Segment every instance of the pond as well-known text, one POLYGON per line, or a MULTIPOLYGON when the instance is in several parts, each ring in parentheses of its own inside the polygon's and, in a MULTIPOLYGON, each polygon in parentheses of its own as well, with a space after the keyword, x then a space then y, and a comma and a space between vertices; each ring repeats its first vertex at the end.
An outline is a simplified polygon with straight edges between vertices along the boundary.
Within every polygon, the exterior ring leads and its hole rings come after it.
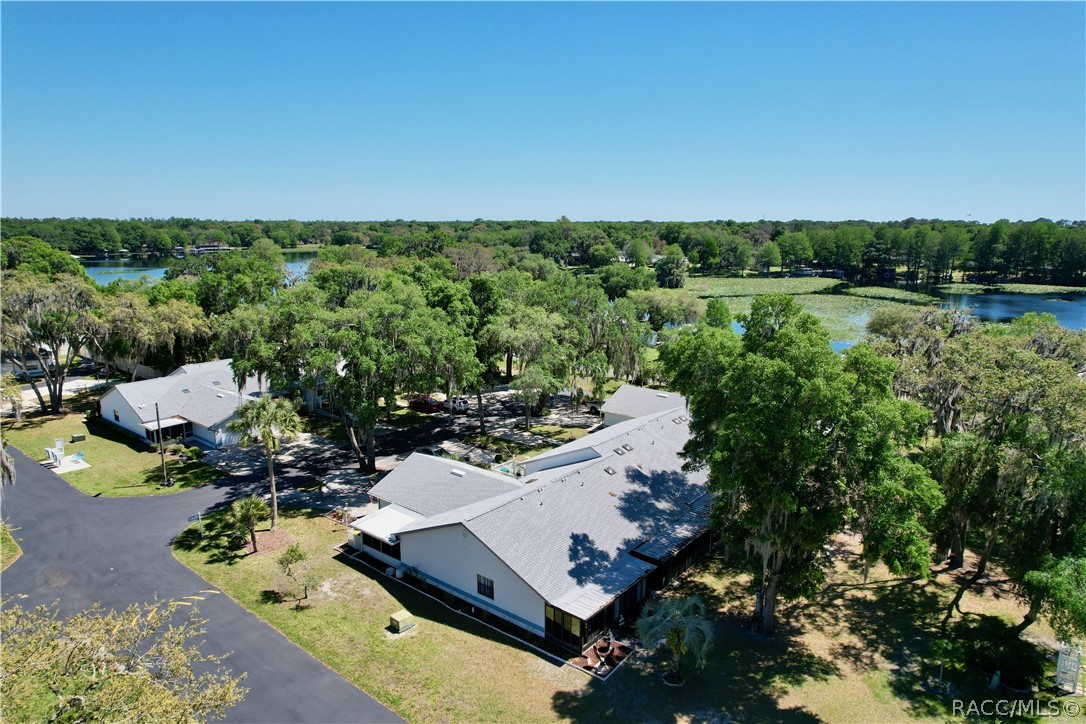
POLYGON ((1060 325, 1072 330, 1081 330, 1086 328, 1086 291, 1076 294, 1028 294, 997 292, 988 292, 976 294, 940 294, 942 309, 968 307, 975 316, 986 322, 1008 322, 1029 312, 1053 314, 1060 325))
MULTIPOLYGON (((88 274, 98 285, 106 285, 117 279, 135 280, 146 274, 153 282, 163 278, 170 260, 166 258, 149 259, 121 258, 102 260, 81 260, 88 274)), ((317 252, 310 250, 299 251, 291 250, 283 250, 287 271, 292 277, 305 278, 310 261, 317 257, 317 252)))

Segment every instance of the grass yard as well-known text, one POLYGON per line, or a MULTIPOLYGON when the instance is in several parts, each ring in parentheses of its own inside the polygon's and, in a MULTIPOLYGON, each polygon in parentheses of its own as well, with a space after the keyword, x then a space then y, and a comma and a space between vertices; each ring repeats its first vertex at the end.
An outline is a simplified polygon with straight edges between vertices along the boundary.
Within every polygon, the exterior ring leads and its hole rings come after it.
MULTIPOLYGON (((532 446, 519 442, 504 439, 489 434, 469 433, 461 437, 461 441, 465 444, 477 447, 492 453, 501 453, 504 461, 513 456, 520 460, 547 452, 552 447, 543 445, 537 446, 532 446)), ((536 433, 539 428, 548 426, 535 425, 531 432, 536 433)))
POLYGON ((844 283, 840 280, 814 277, 800 278, 769 278, 697 277, 688 277, 685 288, 702 298, 721 297, 750 297, 769 294, 785 294, 790 295, 813 294, 830 290, 844 283))
POLYGON ((533 434, 539 435, 552 440, 559 444, 564 444, 583 437, 589 432, 585 428, 575 427, 565 427, 557 425, 533 425, 532 430, 533 434))
POLYGON ((399 407, 393 411, 390 421, 384 414, 381 415, 380 424, 390 425, 396 428, 407 428, 425 424, 433 420, 432 415, 413 410, 405 406, 399 407))
POLYGON ((1001 283, 988 285, 972 283, 954 283, 937 286, 940 291, 951 294, 980 294, 986 292, 999 292, 1023 294, 1043 294, 1086 293, 1086 287, 1081 287, 1035 284, 1011 283, 1001 283))
MULTIPOLYGON (((277 572, 274 550, 244 556, 225 547, 220 512, 204 519, 210 536, 202 542, 194 528, 183 533, 174 544, 176 557, 288 637, 410 721, 823 721, 847 722, 951 719, 950 698, 929 692, 924 682, 938 674, 938 665, 925 654, 957 584, 947 572, 928 580, 894 579, 882 566, 872 569, 871 583, 864 586, 854 548, 843 545, 833 551, 837 564, 828 586, 816 599, 782 605, 780 636, 771 640, 752 635, 742 624, 752 604, 744 580, 713 560, 699 566, 676 591, 700 594, 716 612, 716 642, 705 669, 690 673, 686 686, 674 689, 661 683, 662 657, 635 655, 605 683, 564 667, 372 570, 335 558, 331 548, 344 540, 344 527, 311 511, 285 510, 280 526, 311 555, 316 584, 308 600, 296 601, 296 593, 277 572), (394 639, 386 630, 389 615, 404 607, 420 620, 416 630, 394 639)), ((1004 662, 1035 673, 1051 669, 1052 633, 1042 623, 1028 629, 1028 641, 1019 641, 1008 631, 1025 611, 1002 582, 984 593, 967 593, 949 630, 966 645, 966 658, 983 659, 987 654, 979 642, 990 642, 993 651, 1005 646, 1004 662)), ((949 666, 946 677, 956 698, 1015 698, 1015 694, 989 692, 985 673, 972 666, 949 666)))
MULTIPOLYGON (((861 339, 865 333, 865 328, 870 316, 876 309, 903 306, 903 302, 893 300, 864 297, 845 294, 801 294, 793 295, 796 301, 802 305, 804 309, 820 319, 828 330, 833 341, 851 341, 861 339)), ((733 315, 749 313, 753 297, 729 297, 725 301, 733 315)))
POLYGON ((896 301, 912 304, 938 304, 939 298, 919 292, 910 291, 894 287, 854 287, 845 290, 845 294, 858 297, 896 301))
POLYGON ((168 475, 175 479, 175 485, 169 488, 163 487, 161 464, 158 452, 128 433, 98 418, 85 419, 81 411, 58 416, 26 415, 21 423, 12 423, 6 428, 10 442, 34 460, 45 459, 44 448, 51 447, 56 437, 65 440, 65 455, 83 451, 85 460, 91 467, 64 474, 63 479, 84 494, 107 497, 125 497, 170 494, 186 488, 198 487, 218 479, 221 474, 214 468, 198 461, 182 461, 167 454, 168 475), (82 442, 70 443, 72 434, 83 434, 87 438, 82 442))
MULTIPOLYGON (((304 426, 304 431, 317 434, 329 441, 347 445, 348 439, 342 421, 338 418, 320 414, 307 412, 302 415, 304 426)), ((378 425, 402 429, 424 424, 432 420, 432 416, 401 406, 392 412, 391 422, 386 416, 383 410, 379 418, 378 425)))
POLYGON ((220 512, 204 518, 208 536, 203 542, 194 528, 186 531, 175 541, 175 557, 247 608, 409 721, 542 721, 550 718, 551 697, 556 690, 579 692, 588 676, 543 658, 492 630, 458 614, 402 584, 367 569, 361 570, 334 559, 331 548, 345 539, 343 526, 311 511, 281 510, 281 528, 312 556, 314 577, 320 581, 306 601, 295 602, 296 592, 282 579, 277 567, 275 550, 239 557, 225 545, 220 512), (387 630, 390 615, 404 607, 416 616, 419 625, 411 632, 394 639, 387 630))
POLYGON ((301 416, 303 423, 303 431, 316 434, 327 440, 343 444, 348 442, 346 433, 342 421, 337 418, 331 417, 313 412, 303 412, 301 416))
POLYGON ((4 570, 12 564, 22 554, 22 550, 12 535, 12 527, 5 523, 0 523, 0 571, 4 570))

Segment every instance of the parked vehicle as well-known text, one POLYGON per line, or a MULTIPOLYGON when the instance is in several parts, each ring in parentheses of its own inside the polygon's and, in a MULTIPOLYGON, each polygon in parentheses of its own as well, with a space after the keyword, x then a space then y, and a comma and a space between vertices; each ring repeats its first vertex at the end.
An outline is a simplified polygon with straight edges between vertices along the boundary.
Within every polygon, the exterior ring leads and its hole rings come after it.
POLYGON ((445 400, 440 403, 443 410, 455 413, 464 413, 468 411, 470 406, 469 400, 464 397, 457 397, 445 400))
POLYGON ((601 402, 589 400, 590 401, 586 401, 586 408, 589 413, 595 415, 601 415, 602 404, 601 402))
POLYGON ((428 413, 433 413, 441 410, 441 405, 434 399, 430 397, 421 397, 410 400, 408 404, 409 408, 416 411, 428 413))
POLYGON ((444 450, 437 446, 424 446, 415 449, 416 452, 437 457, 444 457, 446 454, 444 450))

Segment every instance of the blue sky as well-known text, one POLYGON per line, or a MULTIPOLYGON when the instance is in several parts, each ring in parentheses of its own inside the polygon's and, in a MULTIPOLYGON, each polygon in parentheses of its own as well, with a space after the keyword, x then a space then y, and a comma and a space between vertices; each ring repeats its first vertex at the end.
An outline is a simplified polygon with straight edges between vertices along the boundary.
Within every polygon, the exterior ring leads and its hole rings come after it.
POLYGON ((1086 218, 1086 3, 712 3, 666 4, 180 3, 2 3, 2 213, 6 216, 58 216, 346 219, 612 219, 895 219, 911 217, 968 219, 1086 218))

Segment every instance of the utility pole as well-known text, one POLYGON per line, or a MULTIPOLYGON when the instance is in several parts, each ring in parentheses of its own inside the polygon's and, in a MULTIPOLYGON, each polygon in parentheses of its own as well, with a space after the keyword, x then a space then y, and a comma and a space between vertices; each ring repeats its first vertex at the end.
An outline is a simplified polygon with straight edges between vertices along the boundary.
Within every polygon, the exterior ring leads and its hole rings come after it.
POLYGON ((155 402, 156 422, 158 426, 157 433, 158 442, 162 468, 163 482, 163 486, 168 483, 166 463, 162 430, 159 409, 159 403, 155 402))

